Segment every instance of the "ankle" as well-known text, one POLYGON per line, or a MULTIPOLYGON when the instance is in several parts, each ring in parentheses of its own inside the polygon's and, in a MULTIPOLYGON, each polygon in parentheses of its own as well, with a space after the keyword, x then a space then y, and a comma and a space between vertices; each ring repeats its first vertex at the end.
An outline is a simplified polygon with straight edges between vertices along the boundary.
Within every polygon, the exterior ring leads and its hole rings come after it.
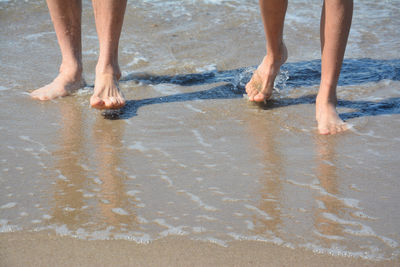
POLYGON ((60 75, 72 80, 81 80, 83 71, 82 64, 78 63, 65 63, 63 62, 60 67, 59 71, 60 75))
POLYGON ((316 100, 316 104, 317 106, 326 105, 331 105, 335 107, 337 106, 337 99, 335 98, 331 98, 321 97, 317 96, 316 100))
POLYGON ((328 86, 321 83, 320 88, 318 92, 318 94, 316 98, 316 104, 332 104, 336 106, 337 105, 337 101, 336 86, 328 86))
POLYGON ((269 54, 267 53, 263 60, 263 65, 267 66, 268 67, 280 67, 283 63, 283 55, 281 54, 278 55, 270 53, 269 54))
POLYGON ((98 64, 96 67, 96 76, 105 75, 109 75, 113 76, 116 80, 119 80, 121 76, 121 72, 119 67, 118 64, 98 64))
POLYGON ((275 65, 281 65, 286 61, 287 57, 287 49, 283 41, 282 42, 279 46, 278 46, 273 49, 268 49, 268 46, 267 49, 267 54, 264 58, 263 62, 270 63, 268 64, 275 65))

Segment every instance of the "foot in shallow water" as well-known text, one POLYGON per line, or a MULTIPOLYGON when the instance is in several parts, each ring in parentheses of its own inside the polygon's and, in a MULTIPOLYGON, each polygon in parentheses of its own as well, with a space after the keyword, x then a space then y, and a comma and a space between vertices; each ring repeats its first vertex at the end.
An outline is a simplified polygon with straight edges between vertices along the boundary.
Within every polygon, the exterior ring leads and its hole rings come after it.
POLYGON ((119 75, 114 75, 106 73, 97 73, 96 76, 94 92, 90 99, 90 104, 93 108, 100 109, 117 109, 123 107, 125 104, 125 98, 123 94, 120 90, 118 85, 119 75))
POLYGON ((271 97, 275 79, 279 72, 280 68, 286 61, 288 56, 287 53, 287 49, 284 43, 282 43, 281 48, 281 53, 274 58, 268 54, 264 58, 262 62, 258 67, 254 73, 250 81, 246 85, 246 92, 248 96, 249 101, 260 102, 264 102, 271 97))
POLYGON ((336 110, 336 104, 329 102, 320 102, 317 98, 316 105, 316 118, 318 125, 318 133, 324 135, 337 134, 341 132, 345 131, 349 128, 348 125, 341 120, 336 110))
POLYGON ((84 86, 85 84, 81 74, 71 75, 60 72, 60 74, 49 84, 45 86, 35 90, 29 94, 33 99, 42 100, 49 100, 70 95, 71 94, 84 86))

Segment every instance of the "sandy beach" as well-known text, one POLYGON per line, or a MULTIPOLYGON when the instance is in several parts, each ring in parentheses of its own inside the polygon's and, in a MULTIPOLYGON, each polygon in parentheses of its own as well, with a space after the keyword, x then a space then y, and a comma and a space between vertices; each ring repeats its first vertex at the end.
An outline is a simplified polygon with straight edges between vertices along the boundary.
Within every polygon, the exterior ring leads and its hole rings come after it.
POLYGON ((0 117, 0 266, 325 266, 399 266, 400 248, 399 177, 400 115, 400 5, 398 1, 364 1, 355 5, 353 24, 338 89, 339 114, 352 128, 338 136, 319 136, 316 131, 314 103, 320 77, 319 22, 321 3, 297 0, 289 2, 285 32, 289 58, 277 80, 273 99, 264 105, 253 105, 243 97, 245 85, 265 52, 263 31, 256 1, 233 0, 225 1, 129 1, 120 45, 121 87, 128 104, 118 112, 100 112, 89 107, 89 99, 92 93, 98 45, 90 1, 83 1, 83 58, 86 86, 72 96, 45 102, 33 101, 27 93, 52 80, 57 75, 60 62, 59 50, 45 1, 0 1, 0 104, 2 108, 0 117))
POLYGON ((45 234, 33 233, 24 234, 14 233, 12 234, 0 234, 0 254, 2 261, 0 266, 311 266, 398 266, 400 261, 381 261, 377 262, 362 260, 344 256, 333 256, 315 253, 305 250, 295 250, 261 242, 248 241, 232 242, 228 248, 206 242, 189 240, 184 238, 170 237, 144 245, 139 245, 133 242, 118 240, 96 241, 87 241, 66 237, 51 237, 45 234))

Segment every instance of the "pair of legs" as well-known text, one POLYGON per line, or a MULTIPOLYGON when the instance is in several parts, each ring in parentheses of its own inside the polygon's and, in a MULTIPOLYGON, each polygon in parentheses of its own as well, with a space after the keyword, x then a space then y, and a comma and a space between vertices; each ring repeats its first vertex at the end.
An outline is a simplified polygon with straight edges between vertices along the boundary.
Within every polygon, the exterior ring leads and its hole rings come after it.
MULTIPOLYGON (((336 89, 345 51, 348 36, 351 24, 353 9, 353 0, 324 0, 321 17, 320 31, 321 39, 321 80, 320 87, 316 101, 316 118, 318 125, 318 130, 320 134, 334 134, 346 130, 347 128, 346 124, 341 120, 336 111, 337 98, 336 93, 336 89)), ((246 86, 246 90, 250 101, 261 102, 265 101, 271 96, 275 79, 279 71, 280 67, 287 59, 287 51, 283 39, 283 35, 284 21, 288 3, 287 0, 260 0, 260 6, 264 27, 267 43, 267 54, 253 75, 250 81, 246 86)))
MULTIPOLYGON (((96 75, 94 92, 90 100, 91 107, 101 109, 121 108, 125 103, 124 97, 118 86, 118 82, 121 75, 118 62, 118 47, 127 0, 93 0, 93 4, 96 26, 100 47, 100 51, 98 61, 96 68, 96 75)), ((48 100, 68 95, 85 85, 82 74, 81 16, 82 10, 82 4, 81 0, 47 0, 47 3, 56 33, 62 56, 62 61, 58 76, 49 84, 32 92, 31 96, 36 99, 43 100, 48 100)))

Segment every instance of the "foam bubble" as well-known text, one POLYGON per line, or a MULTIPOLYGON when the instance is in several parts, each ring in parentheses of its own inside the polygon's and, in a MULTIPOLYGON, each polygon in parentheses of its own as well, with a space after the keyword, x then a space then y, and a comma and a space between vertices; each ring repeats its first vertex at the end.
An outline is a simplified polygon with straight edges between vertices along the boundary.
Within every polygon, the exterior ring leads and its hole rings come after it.
POLYGON ((18 204, 15 202, 10 202, 5 204, 1 206, 0 205, 0 209, 9 209, 14 207, 18 204))
POLYGON ((136 141, 133 145, 129 145, 127 148, 131 150, 137 150, 141 152, 145 152, 149 149, 147 148, 144 146, 143 146, 142 142, 136 141))
POLYGON ((265 212, 261 210, 254 206, 247 204, 243 205, 248 209, 254 211, 264 218, 266 220, 272 220, 273 218, 271 217, 265 212))
POLYGON ((125 215, 123 216, 129 215, 129 213, 123 209, 121 208, 113 208, 112 211, 113 212, 119 215, 125 215))
POLYGON ((184 190, 179 190, 178 192, 184 193, 190 197, 192 201, 198 204, 198 206, 199 206, 205 210, 210 211, 217 211, 218 209, 212 206, 206 204, 197 196, 184 190))
POLYGON ((205 147, 212 147, 212 145, 208 143, 205 142, 203 137, 201 135, 198 130, 192 130, 192 132, 195 136, 199 144, 200 144, 205 147))
POLYGON ((133 197, 142 192, 138 190, 129 190, 131 191, 127 191, 126 193, 128 196, 132 196, 133 197))

